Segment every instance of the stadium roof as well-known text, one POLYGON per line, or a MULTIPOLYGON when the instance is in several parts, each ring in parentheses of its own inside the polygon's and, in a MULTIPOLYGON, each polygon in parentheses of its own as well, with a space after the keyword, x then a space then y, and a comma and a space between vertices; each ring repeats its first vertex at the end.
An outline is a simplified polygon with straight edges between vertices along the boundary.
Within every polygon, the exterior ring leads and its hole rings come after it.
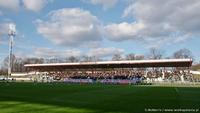
POLYGON ((87 69, 104 68, 139 68, 156 67, 190 67, 192 64, 192 59, 160 59, 158 60, 140 60, 122 61, 108 61, 90 62, 86 62, 68 63, 56 63, 38 64, 25 64, 24 66, 29 69, 38 70, 48 71, 51 70, 59 70, 59 71, 67 69, 87 69))

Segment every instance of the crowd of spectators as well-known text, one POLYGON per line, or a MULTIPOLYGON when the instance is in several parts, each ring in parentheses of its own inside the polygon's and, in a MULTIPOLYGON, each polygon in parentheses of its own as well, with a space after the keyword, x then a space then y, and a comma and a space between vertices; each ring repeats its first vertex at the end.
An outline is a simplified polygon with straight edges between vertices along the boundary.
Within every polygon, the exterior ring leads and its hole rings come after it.
POLYGON ((121 79, 123 80, 128 79, 139 78, 143 77, 143 74, 145 74, 141 71, 125 70, 110 70, 106 71, 71 71, 60 73, 51 73, 48 75, 53 76, 61 76, 59 77, 64 78, 81 79, 91 79, 95 80, 100 79, 121 79))
POLYGON ((154 71, 148 71, 147 74, 147 78, 151 78, 153 79, 158 78, 162 78, 163 80, 174 81, 192 81, 193 79, 192 74, 188 73, 187 69, 186 71, 184 70, 174 70, 168 71, 158 70, 160 71, 156 70, 154 71))
POLYGON ((186 71, 182 70, 176 70, 164 71, 160 69, 148 70, 142 69, 144 70, 125 69, 118 69, 116 70, 101 70, 83 71, 76 71, 56 72, 49 73, 48 76, 53 77, 54 80, 61 80, 76 82, 80 81, 85 82, 95 82, 97 81, 109 83, 110 82, 117 82, 122 81, 126 83, 138 83, 146 81, 187 81, 191 81, 193 80, 191 75, 186 71))

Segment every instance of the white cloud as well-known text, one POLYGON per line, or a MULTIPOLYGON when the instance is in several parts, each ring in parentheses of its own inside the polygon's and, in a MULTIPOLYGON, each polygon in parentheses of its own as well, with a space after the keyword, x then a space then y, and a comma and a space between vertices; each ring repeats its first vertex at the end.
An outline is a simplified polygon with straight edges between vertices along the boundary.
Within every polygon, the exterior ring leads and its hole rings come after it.
POLYGON ((44 5, 48 5, 46 4, 53 1, 54 0, 0 0, 0 8, 3 9, 8 9, 13 11, 17 11, 23 6, 28 10, 30 10, 36 12, 40 11, 40 10, 46 6, 44 5))
POLYGON ((80 50, 76 49, 66 49, 68 50, 63 49, 47 48, 39 47, 35 47, 33 48, 34 52, 29 54, 26 53, 25 55, 24 51, 16 51, 15 55, 22 58, 27 57, 33 57, 50 58, 64 58, 72 56, 76 57, 89 56, 93 57, 94 56, 98 58, 106 58, 111 57, 115 54, 119 54, 123 55, 124 51, 123 49, 111 47, 105 48, 95 48, 94 50, 94 48, 84 52, 80 50))
POLYGON ((57 44, 68 46, 78 46, 83 45, 89 42, 93 42, 100 41, 101 39, 101 26, 97 18, 94 16, 88 11, 83 10, 78 8, 63 8, 65 9, 61 9, 50 12, 49 15, 50 19, 46 21, 38 20, 37 21, 37 31, 45 37, 54 43, 57 44))
POLYGON ((91 49, 88 54, 90 56, 102 57, 100 58, 104 57, 109 57, 114 55, 115 54, 123 54, 124 50, 122 49, 111 47, 109 48, 101 48, 91 49))
POLYGON ((81 51, 75 49, 69 50, 58 50, 50 48, 35 48, 34 52, 35 50, 34 56, 41 57, 53 57, 51 58, 56 57, 62 58, 63 56, 63 58, 73 56, 77 57, 81 56, 81 51))
POLYGON ((96 48, 100 47, 102 43, 99 41, 90 41, 92 42, 88 42, 83 45, 82 46, 82 47, 91 48, 96 48))
POLYGON ((45 7, 45 5, 50 1, 48 0, 22 0, 23 3, 26 9, 29 10, 36 12, 40 11, 41 9, 45 7))
POLYGON ((143 23, 133 23, 135 22, 128 24, 130 23, 122 22, 124 23, 116 24, 110 24, 104 27, 105 32, 108 37, 110 37, 111 41, 112 40, 120 41, 118 40, 132 39, 140 36, 139 35, 140 30, 141 30, 145 27, 143 23), (123 39, 122 38, 123 36, 123 39))
MULTIPOLYGON (((90 3, 96 5, 102 5, 104 10, 105 10, 112 7, 116 4, 118 0, 89 0, 90 3)), ((86 0, 86 1, 87 1, 88 0, 86 0)))
POLYGON ((0 0, 0 8, 8 9, 11 10, 15 11, 19 10, 20 6, 20 0, 0 0))
POLYGON ((147 41, 151 40, 166 43, 167 40, 172 41, 176 40, 177 42, 181 41, 186 40, 190 37, 195 36, 199 36, 200 34, 200 14, 198 10, 200 9, 200 1, 198 0, 136 0, 125 9, 123 14, 122 17, 132 16, 134 21, 134 25, 133 23, 126 23, 125 25, 123 21, 123 23, 107 25, 105 30, 108 37, 112 40, 116 40, 141 39, 147 41), (138 25, 142 25, 144 27, 134 27, 138 25), (113 31, 118 31, 118 33, 112 32, 113 31), (120 27, 118 26, 123 26, 124 27, 120 27), (175 36, 173 35, 176 34, 175 36))

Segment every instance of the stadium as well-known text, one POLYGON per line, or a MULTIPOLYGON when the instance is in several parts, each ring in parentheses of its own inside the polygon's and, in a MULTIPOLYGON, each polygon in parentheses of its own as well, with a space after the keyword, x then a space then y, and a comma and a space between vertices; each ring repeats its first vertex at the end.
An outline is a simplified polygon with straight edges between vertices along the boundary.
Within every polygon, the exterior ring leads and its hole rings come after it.
POLYGON ((196 113, 200 112, 200 50, 199 46, 200 40, 200 16, 198 12, 200 8, 200 1, 196 0, 167 0, 163 1, 157 0, 60 0, 0 0, 0 113, 196 113))
POLYGON ((169 81, 182 82, 192 82, 193 78, 191 74, 190 73, 190 68, 192 64, 192 59, 163 59, 161 60, 148 60, 120 61, 112 61, 92 62, 70 63, 65 63, 43 64, 26 64, 25 67, 27 68, 35 74, 39 72, 38 76, 30 76, 34 79, 32 80, 37 80, 37 78, 35 77, 40 77, 40 81, 44 81, 48 82, 52 81, 56 79, 61 80, 64 82, 70 82, 91 83, 95 82, 106 83, 127 84, 144 83, 144 80, 146 83, 159 82, 169 81))
POLYGON ((132 113, 145 112, 199 112, 199 83, 195 81, 193 76, 190 71, 192 63, 192 59, 162 59, 160 60, 144 60, 122 61, 111 61, 89 62, 65 63, 30 64, 25 64, 24 67, 27 68, 27 74, 23 75, 28 79, 22 81, 14 79, 8 82, 1 82, 0 87, 1 91, 0 95, 1 99, 1 112, 10 113, 26 112, 31 113, 40 113, 75 112, 81 113, 84 112, 100 113, 105 112, 128 112, 132 113))

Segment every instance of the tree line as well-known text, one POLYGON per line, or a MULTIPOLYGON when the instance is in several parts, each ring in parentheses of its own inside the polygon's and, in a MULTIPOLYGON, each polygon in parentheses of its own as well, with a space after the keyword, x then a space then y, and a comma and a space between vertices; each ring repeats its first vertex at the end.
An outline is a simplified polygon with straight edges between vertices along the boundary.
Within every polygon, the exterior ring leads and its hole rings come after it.
MULTIPOLYGON (((83 62, 89 62, 100 61, 104 61, 104 60, 95 56, 84 56, 78 57, 72 56, 65 58, 28 58, 21 58, 17 57, 14 55, 12 55, 12 72, 24 72, 28 71, 24 67, 25 64, 33 64, 50 63, 62 63, 83 62)), ((193 59, 192 53, 189 49, 183 48, 185 49, 181 49, 173 53, 172 56, 168 57, 165 57, 165 52, 162 50, 155 48, 150 48, 148 53, 145 55, 139 55, 132 53, 128 54, 124 56, 121 54, 114 54, 111 59, 107 59, 110 60, 116 61, 123 60, 135 60, 152 59, 160 59, 164 58, 167 59, 174 58, 178 59, 183 58, 189 58, 193 59)), ((0 70, 0 75, 2 75, 7 74, 8 62, 8 57, 6 57, 3 62, 3 64, 0 70)))

